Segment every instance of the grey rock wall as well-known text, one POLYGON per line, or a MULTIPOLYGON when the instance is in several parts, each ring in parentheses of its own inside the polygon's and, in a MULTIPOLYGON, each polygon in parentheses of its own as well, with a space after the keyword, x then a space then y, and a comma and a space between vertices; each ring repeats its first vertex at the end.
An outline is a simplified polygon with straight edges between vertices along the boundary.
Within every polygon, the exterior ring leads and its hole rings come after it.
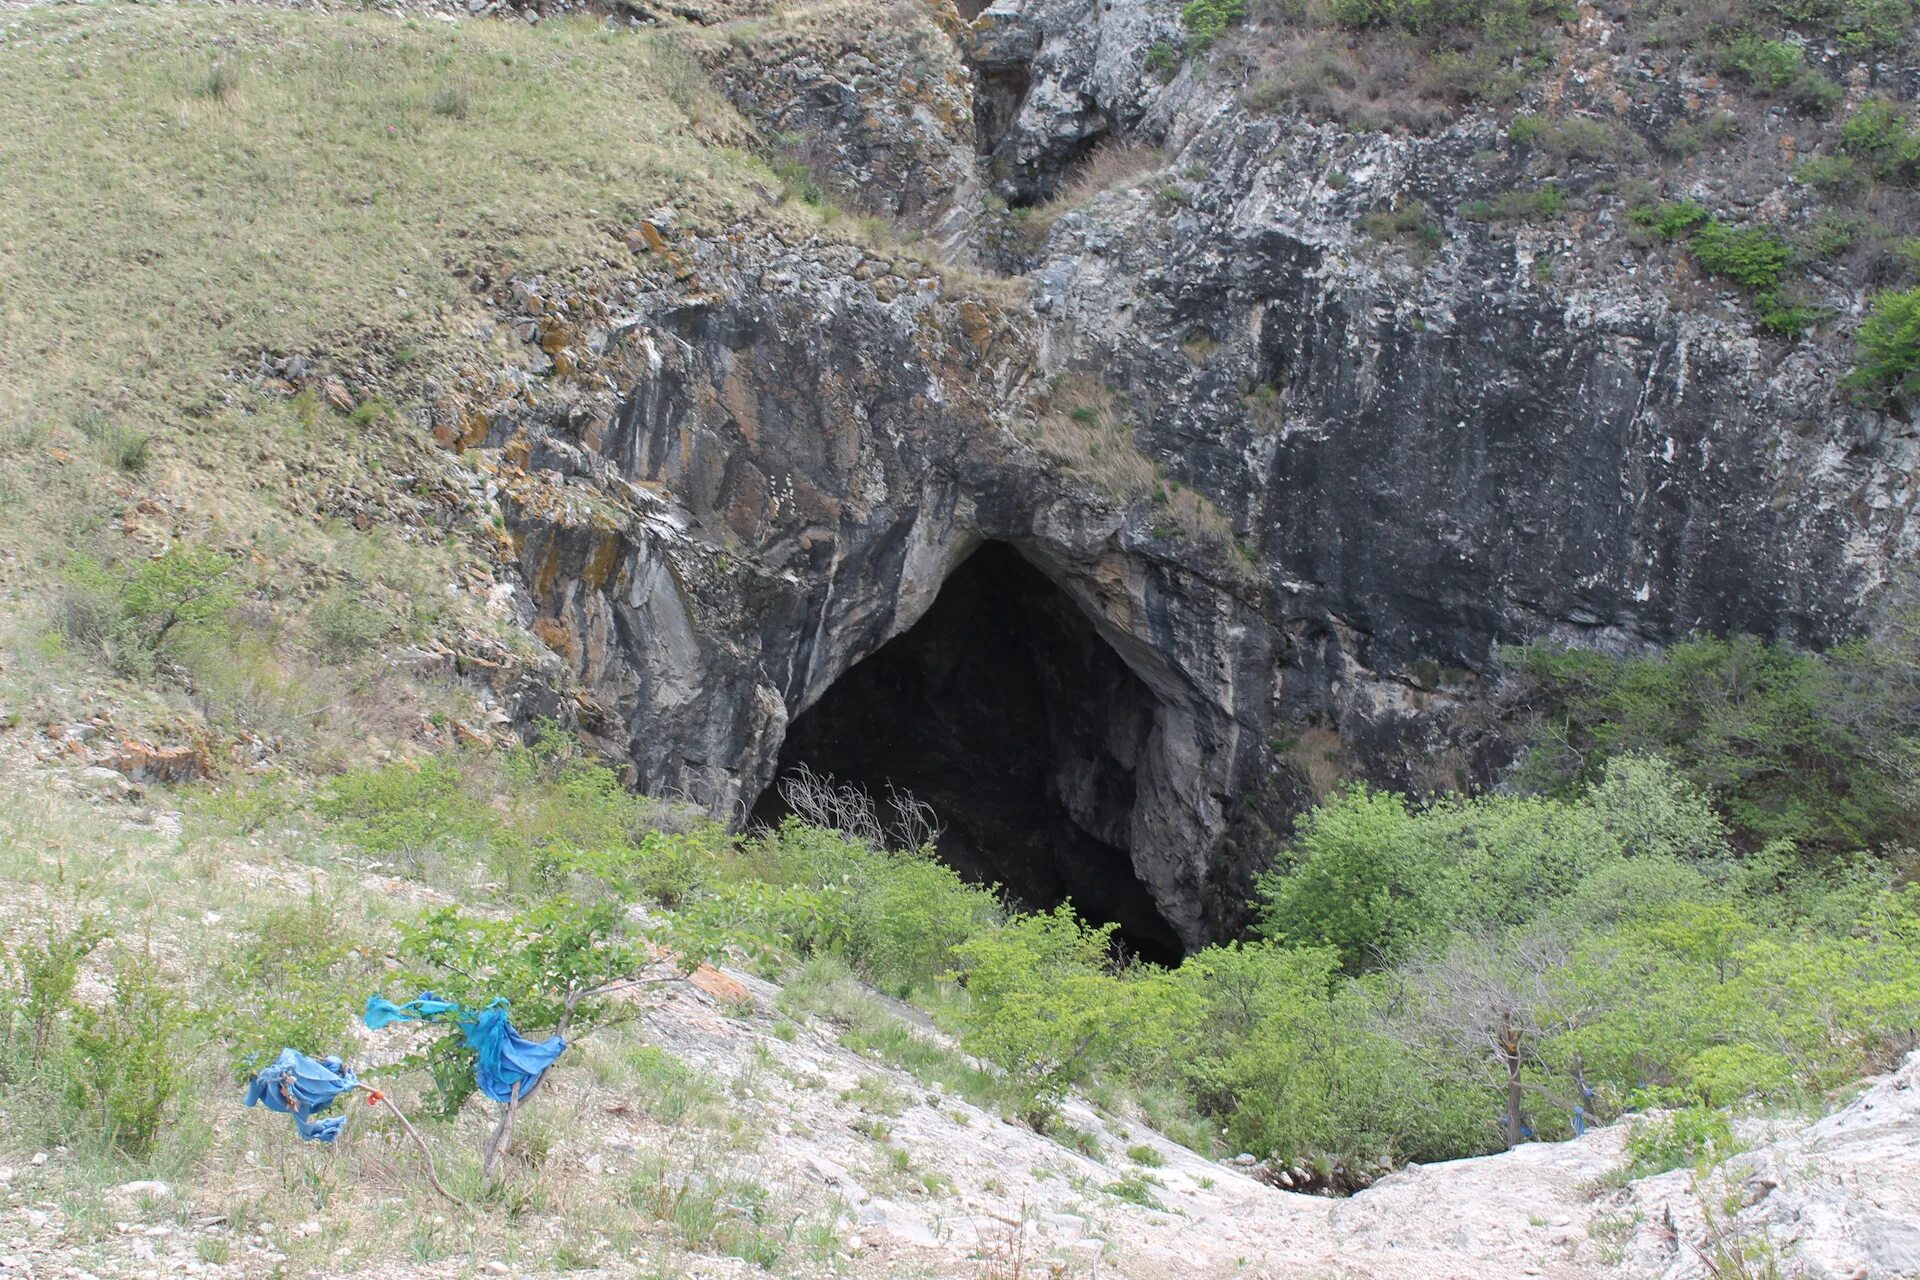
MULTIPOLYGON (((1073 819, 1126 854, 1167 924, 1190 946, 1236 928, 1250 882, 1302 807, 1344 777, 1429 789, 1491 778, 1504 757, 1479 712, 1505 644, 1545 637, 1625 649, 1736 627, 1816 644, 1844 633, 1864 595, 1911 552, 1915 437, 1909 423, 1846 406, 1836 389, 1845 356, 1834 346, 1767 338, 1733 305, 1678 305, 1662 280, 1615 244, 1607 218, 1549 228, 1453 227, 1436 247, 1376 242, 1356 228, 1361 214, 1412 197, 1447 210, 1474 191, 1470 157, 1500 145, 1493 123, 1470 118, 1430 138, 1358 134, 1282 117, 1250 118, 1233 91, 1185 70, 1164 87, 1143 72, 1144 49, 1177 34, 1177 11, 1162 3, 1001 0, 951 37, 969 62, 978 147, 963 176, 903 203, 986 259, 1015 257, 1028 279, 986 291, 822 239, 793 243, 744 227, 709 236, 648 227, 641 272, 579 287, 535 280, 500 285, 494 299, 538 333, 565 332, 567 373, 480 408, 482 450, 506 492, 530 625, 574 666, 582 727, 633 763, 636 783, 743 815, 770 783, 788 726, 851 668, 924 616, 948 574, 985 541, 1007 542, 1069 598, 1151 694, 1150 728, 1130 747, 1132 808, 1073 819), (1095 492, 1030 447, 1041 398, 1064 372, 1105 383, 1130 407, 1142 452, 1229 515, 1242 551, 1201 545, 1158 523, 1153 505, 1095 492), (1095 144, 1127 136, 1166 144, 1159 170, 1093 198, 1025 247, 992 230, 978 192, 990 184, 1016 204, 1046 198, 1095 144)), ((756 107, 815 130, 818 155, 920 155, 933 131, 878 147, 875 122, 913 117, 795 88, 814 55, 786 58, 756 107)))

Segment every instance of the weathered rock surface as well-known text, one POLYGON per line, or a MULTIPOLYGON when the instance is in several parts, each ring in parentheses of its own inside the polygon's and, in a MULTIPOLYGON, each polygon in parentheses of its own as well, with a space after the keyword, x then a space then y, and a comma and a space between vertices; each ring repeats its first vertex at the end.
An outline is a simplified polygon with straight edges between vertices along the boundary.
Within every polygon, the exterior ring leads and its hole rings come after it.
POLYGON ((1140 72, 1144 50, 1178 24, 1166 3, 1003 0, 970 20, 824 44, 813 27, 773 38, 783 55, 764 80, 727 82, 765 126, 808 131, 807 154, 832 158, 842 190, 891 193, 875 204, 1029 270, 1028 280, 999 283, 821 240, 788 244, 743 227, 713 236, 679 231, 667 212, 628 235, 638 266, 586 281, 481 281, 537 350, 545 375, 453 396, 439 429, 494 461, 525 583, 524 621, 574 668, 582 727, 633 762, 637 782, 744 815, 771 782, 789 727, 851 669, 925 615, 946 578, 983 543, 1006 542, 1077 607, 1148 692, 1144 727, 1055 760, 1040 779, 1070 823, 1123 855, 1173 935, 1190 946, 1235 928, 1250 879, 1300 806, 1344 776, 1425 789, 1489 776, 1503 752, 1468 713, 1497 678, 1500 645, 1546 637, 1622 649, 1667 642, 1696 629, 1745 629, 1818 644, 1845 632, 1864 596, 1915 548, 1909 521, 1920 443, 1908 421, 1849 406, 1837 390, 1846 355, 1831 337, 1794 344, 1759 333, 1748 310, 1699 284, 1678 294, 1654 252, 1628 245, 1603 198, 1577 223, 1497 229, 1462 221, 1431 246, 1375 242, 1355 224, 1363 213, 1409 199, 1445 211, 1516 171, 1494 120, 1470 115, 1427 138, 1364 132, 1249 111, 1191 64, 1166 86, 1140 72), (1103 492, 1034 449, 1050 384, 1065 373, 1111 388, 1138 429, 1136 444, 1162 475, 1225 512, 1240 551, 1202 543, 1160 518, 1153 494, 1103 492), (1017 204, 1043 198, 1103 139, 1164 143, 1164 168, 1048 220, 1044 238, 1022 251, 980 216, 987 184, 1017 204), (951 54, 923 57, 938 87, 889 75, 924 39, 952 40, 972 73, 955 82, 951 54), (971 96, 976 154, 959 154, 953 103, 971 96))

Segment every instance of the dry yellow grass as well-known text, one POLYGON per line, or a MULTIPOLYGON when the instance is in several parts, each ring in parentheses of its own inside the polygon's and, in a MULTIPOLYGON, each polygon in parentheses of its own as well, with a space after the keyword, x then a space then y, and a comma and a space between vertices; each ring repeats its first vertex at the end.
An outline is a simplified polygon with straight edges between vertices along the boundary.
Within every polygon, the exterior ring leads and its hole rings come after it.
POLYGON ((1069 473, 1121 503, 1152 502, 1160 528, 1183 535, 1239 563, 1235 531, 1230 520, 1214 501, 1166 476, 1161 467, 1139 449, 1136 428, 1122 399, 1089 377, 1070 375, 1060 378, 1048 396, 1036 427, 1035 446, 1069 473))
POLYGON ((1099 195, 1123 186, 1133 184, 1165 166, 1167 157, 1160 149, 1135 140, 1109 142, 1095 148, 1079 165, 1070 179, 1058 189, 1050 199, 1026 212, 1023 221, 1030 235, 1038 237, 1063 214, 1083 206, 1099 195))

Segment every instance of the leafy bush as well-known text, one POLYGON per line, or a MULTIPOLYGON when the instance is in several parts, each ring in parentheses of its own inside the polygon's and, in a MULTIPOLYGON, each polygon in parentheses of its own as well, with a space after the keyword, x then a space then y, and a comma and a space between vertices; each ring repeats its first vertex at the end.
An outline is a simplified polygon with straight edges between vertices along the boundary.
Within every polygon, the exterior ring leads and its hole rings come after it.
POLYGON ((417 851, 445 841, 482 839, 493 826, 487 814, 464 789, 462 772, 450 757, 433 757, 414 765, 399 763, 349 773, 328 781, 316 798, 316 809, 348 839, 371 852, 388 854, 417 851))
POLYGON ((339 910, 316 892, 302 901, 268 911, 252 927, 221 973, 230 995, 215 1017, 234 1077, 245 1080, 272 1060, 284 1046, 318 1056, 342 1052, 352 1015, 380 980, 379 953, 361 943, 339 910))
POLYGON ((1508 128, 1508 139, 1515 144, 1535 147, 1547 154, 1564 160, 1599 161, 1618 157, 1629 145, 1629 138, 1611 121, 1581 116, 1553 117, 1523 114, 1515 116, 1508 128))
POLYGON ((87 645, 125 674, 144 674, 162 657, 177 653, 179 644, 189 637, 220 632, 236 598, 233 558, 211 548, 177 545, 131 568, 111 567, 82 552, 70 558, 62 574, 65 592, 59 625, 66 638, 87 645))
POLYGON ((1639 206, 1629 212, 1628 217, 1633 224, 1653 231, 1666 239, 1671 240, 1687 234, 1709 221, 1710 216, 1705 208, 1692 200, 1653 206, 1639 206))
POLYGON ((1704 1107, 1688 1107, 1658 1119, 1635 1121, 1629 1130, 1625 1147, 1630 1171, 1634 1177, 1644 1177, 1687 1166, 1708 1166, 1719 1163, 1737 1150, 1728 1119, 1723 1112, 1704 1107))
MULTIPOLYGON (((104 941, 106 933, 89 918, 67 928, 49 923, 39 939, 21 943, 14 952, 13 960, 21 990, 17 1010, 25 1040, 26 1070, 37 1074, 46 1064, 57 1022, 70 1011, 82 962, 104 941)), ((11 1009, 6 1029, 9 1048, 15 1048, 11 1009)), ((0 1072, 7 1072, 11 1064, 0 1060, 0 1072)))
POLYGON ((1794 1082, 1795 1068, 1793 1062, 1783 1055, 1751 1044, 1713 1045, 1691 1058, 1684 1069, 1687 1082, 1706 1106, 1723 1107, 1788 1090, 1794 1082))
POLYGON ((1795 170, 1795 180, 1833 199, 1849 199, 1865 191, 1870 181, 1869 175, 1856 158, 1842 154, 1817 154, 1803 161, 1795 170))
POLYGON ((1842 145, 1846 151, 1870 163, 1878 176, 1910 185, 1920 179, 1920 133, 1916 133, 1902 104, 1887 98, 1872 98, 1865 102, 1841 124, 1842 145))
POLYGON ((1776 294, 1772 294, 1760 300, 1759 324, 1766 331, 1787 337, 1794 337, 1803 333, 1828 313, 1826 309, 1776 294))
POLYGON ((923 854, 893 854, 887 858, 854 896, 846 953, 874 983, 896 995, 908 995, 915 987, 949 975, 955 966, 956 949, 1000 919, 1000 906, 991 892, 965 882, 950 868, 923 854))
POLYGON ((1553 184, 1543 184, 1535 189, 1504 192, 1490 201, 1472 201, 1462 206, 1460 212, 1463 217, 1476 221, 1507 221, 1557 217, 1564 209, 1568 200, 1564 188, 1553 184))
POLYGON ((1444 240, 1444 233, 1441 227, 1429 218, 1426 208, 1418 201, 1406 200, 1390 208, 1367 213, 1359 221, 1360 229, 1373 239, 1381 241, 1410 241, 1425 250, 1437 249, 1444 240))
POLYGON ((1442 924, 1429 909, 1428 893, 1435 862, 1432 850, 1420 840, 1418 826, 1401 796, 1356 785, 1299 819, 1296 838, 1277 868, 1258 882, 1263 906, 1258 929, 1265 937, 1291 945, 1331 947, 1351 972, 1376 959, 1390 960, 1406 954, 1442 924))
POLYGON ((1696 230, 1690 242, 1691 252, 1703 271, 1729 279, 1746 288, 1765 293, 1776 288, 1791 260, 1791 250, 1779 233, 1765 226, 1736 228, 1717 221, 1709 221, 1696 230))
POLYGON ((1410 958, 1453 930, 1522 923, 1615 859, 1631 856, 1711 856, 1725 846, 1719 822, 1693 787, 1661 762, 1630 757, 1612 761, 1596 784, 1570 801, 1534 796, 1487 796, 1449 799, 1412 811, 1401 796, 1356 786, 1320 805, 1299 821, 1295 839, 1273 870, 1257 880, 1261 906, 1258 929, 1264 936, 1287 944, 1332 947, 1348 972, 1410 958))
POLYGON ((1245 0, 1187 0, 1181 11, 1183 24, 1188 33, 1187 47, 1190 53, 1204 52, 1230 26, 1242 20, 1246 14, 1245 0))
POLYGON ((1230 1150, 1265 1154, 1286 1162, 1314 1161, 1328 1155, 1365 1162, 1437 1156, 1482 1147, 1489 1139, 1486 1107, 1475 1089, 1463 1090, 1427 1071, 1412 1045, 1391 1035, 1386 1002, 1376 987, 1340 978, 1340 956, 1330 949, 1250 944, 1210 948, 1187 959, 1174 976, 1198 1003, 1199 1027, 1176 1064, 1181 1084, 1199 1111, 1223 1127, 1230 1150))
POLYGON ((1806 65, 1801 47, 1793 43, 1747 35, 1735 39, 1720 55, 1721 66, 1762 94, 1785 98, 1798 108, 1815 114, 1825 114, 1844 97, 1844 89, 1817 69, 1806 65))
POLYGON ((76 1004, 65 1066, 68 1104, 95 1125, 99 1137, 112 1148, 136 1157, 150 1150, 186 1080, 186 1068, 175 1044, 186 1019, 178 998, 148 958, 121 957, 116 967, 113 994, 104 1008, 76 1004))
MULTIPOLYGON (((1781 838, 1831 850, 1863 847, 1895 836, 1916 819, 1904 770, 1920 734, 1920 707, 1905 676, 1915 658, 1892 640, 1854 642, 1821 657, 1747 636, 1687 640, 1657 655, 1627 658, 1540 646, 1508 652, 1512 702, 1522 709, 1522 731, 1534 742, 1521 763, 1521 777, 1530 785, 1571 796, 1619 754, 1663 755, 1718 805, 1741 840, 1751 850, 1781 838)), ((1920 298, 1916 298, 1914 323, 1920 327, 1920 298)))
POLYGON ((1050 912, 1012 917, 1002 928, 979 933, 953 949, 970 1001, 964 1020, 963 1042, 968 1050, 1004 1066, 1024 1093, 1026 1119, 1043 1129, 1063 1094, 1105 1064, 1124 1062, 1138 1070, 1165 1057, 1184 1039, 1181 1026, 1191 1004, 1165 971, 1147 966, 1114 975, 1106 964, 1115 925, 1087 926, 1077 918, 1067 903, 1050 912))
POLYGON ((1172 80, 1180 65, 1181 53, 1177 47, 1165 41, 1158 41, 1148 48, 1144 64, 1147 72, 1162 83, 1172 80))
POLYGON ((1855 368, 1848 378, 1848 386, 1867 400, 1887 404, 1909 400, 1920 388, 1920 288, 1879 293, 1873 297, 1868 314, 1856 333, 1855 368))

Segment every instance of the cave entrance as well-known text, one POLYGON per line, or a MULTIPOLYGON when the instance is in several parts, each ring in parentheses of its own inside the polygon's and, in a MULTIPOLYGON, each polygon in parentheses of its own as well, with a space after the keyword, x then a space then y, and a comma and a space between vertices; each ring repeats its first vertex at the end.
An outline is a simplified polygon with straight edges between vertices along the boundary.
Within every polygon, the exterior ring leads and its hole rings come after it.
POLYGON ((787 813, 777 782, 802 765, 882 799, 893 786, 933 806, 943 828, 935 846, 939 857, 969 879, 1002 884, 1015 904, 1045 910, 1069 898, 1084 918, 1117 924, 1127 952, 1155 961, 1174 961, 1181 953, 1180 940, 1134 872, 1129 847, 1136 777, 1154 727, 1156 705, 1151 693, 1064 592, 1009 545, 990 541, 954 570, 923 619, 848 671, 788 728, 775 781, 753 810, 755 819, 772 824, 787 813))

